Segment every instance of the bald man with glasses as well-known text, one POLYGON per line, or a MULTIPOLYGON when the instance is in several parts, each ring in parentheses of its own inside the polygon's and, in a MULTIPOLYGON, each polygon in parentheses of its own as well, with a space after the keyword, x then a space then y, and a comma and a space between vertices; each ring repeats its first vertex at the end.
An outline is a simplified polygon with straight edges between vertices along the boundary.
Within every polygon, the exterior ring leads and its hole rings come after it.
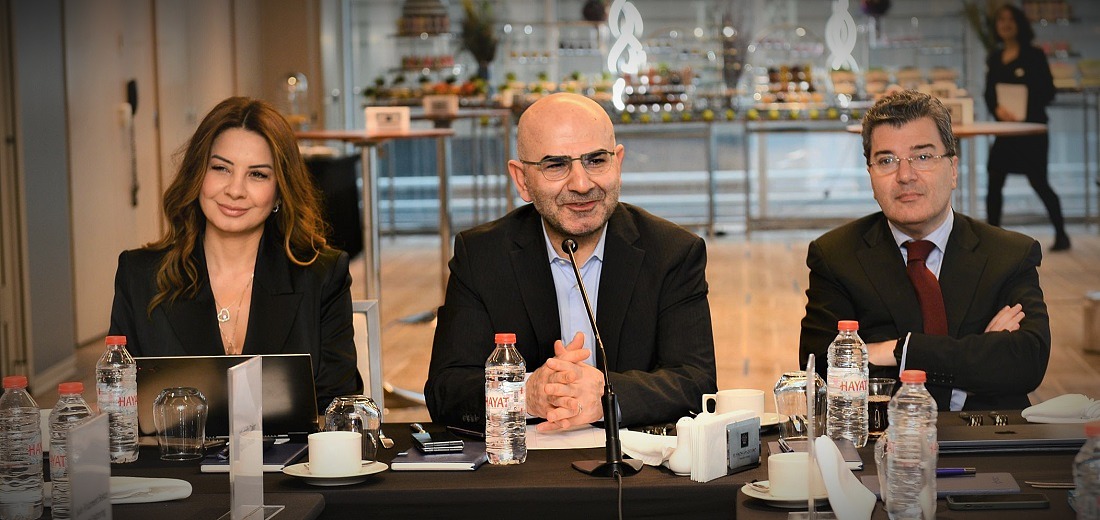
POLYGON ((826 349, 837 333, 837 320, 859 320, 861 337, 868 345, 871 377, 897 377, 901 369, 922 369, 929 375, 927 385, 941 410, 1021 409, 1030 405, 1027 395, 1042 383, 1050 353, 1049 322, 1037 271, 1043 253, 1035 239, 983 223, 951 210, 951 194, 957 186, 958 158, 948 110, 936 98, 913 91, 903 91, 883 98, 863 117, 863 146, 874 196, 882 211, 832 230, 810 243, 806 262, 810 270, 807 307, 801 330, 800 362, 814 352, 818 371, 826 377, 826 349))
POLYGON ((484 429, 484 364, 493 349, 493 333, 514 332, 528 371, 525 388, 528 414, 545 420, 537 428, 550 431, 603 420, 603 382, 590 326, 568 255, 561 248, 565 238, 576 241, 575 259, 594 309, 620 411, 621 426, 667 423, 700 409, 702 394, 716 391, 715 361, 708 297, 705 242, 695 234, 619 200, 624 146, 616 142, 612 122, 602 107, 584 96, 563 93, 546 96, 530 106, 519 119, 517 134, 518 159, 509 161, 508 171, 520 196, 529 203, 495 221, 461 232, 456 239, 444 304, 440 308, 425 393, 432 421, 474 430, 484 429))

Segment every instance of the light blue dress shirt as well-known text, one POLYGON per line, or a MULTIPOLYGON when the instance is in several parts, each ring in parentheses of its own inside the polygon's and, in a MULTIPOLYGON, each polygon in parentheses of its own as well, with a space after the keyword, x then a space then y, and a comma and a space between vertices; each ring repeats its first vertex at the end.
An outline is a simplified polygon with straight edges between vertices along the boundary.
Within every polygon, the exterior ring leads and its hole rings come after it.
MULTIPOLYGON (((548 256, 555 287, 560 323, 561 339, 566 346, 578 331, 584 333, 584 347, 590 351, 590 355, 586 362, 595 366, 595 349, 594 336, 585 305, 568 257, 564 258, 559 256, 546 231, 544 222, 543 230, 548 256)), ((592 306, 594 316, 596 314, 607 228, 606 223, 593 253, 579 269, 592 306)))

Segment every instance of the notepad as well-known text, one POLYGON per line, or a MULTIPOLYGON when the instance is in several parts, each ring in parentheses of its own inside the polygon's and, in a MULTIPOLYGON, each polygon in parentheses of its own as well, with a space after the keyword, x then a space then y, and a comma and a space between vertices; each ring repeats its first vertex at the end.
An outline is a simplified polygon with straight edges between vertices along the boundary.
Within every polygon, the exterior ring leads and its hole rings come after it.
MULTIPOLYGON (((848 439, 833 439, 836 445, 844 459, 848 469, 855 470, 862 470, 864 464, 861 457, 851 441, 848 439)), ((807 451, 807 446, 806 441, 791 441, 788 443, 794 452, 802 452, 807 451)), ((773 454, 782 452, 777 440, 768 442, 769 452, 773 454)))
MULTIPOLYGON (((308 450, 308 444, 292 442, 276 443, 263 451, 263 472, 281 472, 284 467, 297 461, 308 450)), ((228 473, 230 468, 230 458, 222 458, 220 450, 206 456, 201 463, 200 470, 204 473, 228 473)))
POLYGON ((476 441, 465 441, 463 450, 459 452, 426 454, 416 449, 410 449, 397 455, 391 462, 390 467, 393 471, 473 471, 486 462, 485 443, 476 441))
MULTIPOLYGON (((949 495, 970 494, 1020 493, 1020 487, 1012 475, 1005 472, 991 472, 983 473, 979 472, 971 476, 941 477, 936 479, 937 498, 943 498, 949 495)), ((860 480, 866 487, 877 496, 881 496, 878 475, 863 475, 860 480)))

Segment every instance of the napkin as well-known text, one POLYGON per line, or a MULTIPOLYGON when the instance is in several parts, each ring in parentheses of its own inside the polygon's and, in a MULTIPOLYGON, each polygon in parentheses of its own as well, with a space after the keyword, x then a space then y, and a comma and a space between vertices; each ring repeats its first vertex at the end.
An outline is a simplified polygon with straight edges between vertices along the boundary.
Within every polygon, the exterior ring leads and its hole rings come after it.
POLYGON ((652 466, 657 466, 668 460, 676 448, 677 437, 648 434, 631 430, 621 429, 620 434, 621 447, 623 452, 633 458, 640 460, 645 464, 652 466))
POLYGON ((164 478, 152 478, 112 476, 110 480, 111 504, 160 502, 185 498, 189 497, 193 491, 190 483, 184 480, 164 478))
POLYGON ((706 482, 724 476, 728 473, 728 440, 726 426, 736 422, 754 417, 755 413, 750 410, 736 410, 721 414, 714 414, 706 413, 698 415, 693 423, 692 442, 692 449, 691 480, 698 482, 706 482))
POLYGON ((1028 422, 1037 423, 1084 423, 1100 419, 1100 401, 1091 399, 1081 394, 1064 394, 1024 409, 1021 414, 1028 422))
POLYGON ((847 519, 870 519, 877 499, 874 494, 861 483, 847 466, 843 456, 833 440, 826 436, 820 436, 815 441, 815 455, 817 464, 821 472, 831 506, 836 518, 847 519))

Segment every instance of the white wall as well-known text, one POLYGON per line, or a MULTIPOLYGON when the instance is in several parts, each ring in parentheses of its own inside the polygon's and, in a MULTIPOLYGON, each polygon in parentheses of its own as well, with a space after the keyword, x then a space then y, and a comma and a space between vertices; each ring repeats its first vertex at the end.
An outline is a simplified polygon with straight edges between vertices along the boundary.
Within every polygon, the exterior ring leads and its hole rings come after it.
POLYGON ((133 248, 156 237, 159 231, 158 214, 160 187, 157 142, 154 115, 157 102, 154 62, 153 5, 147 0, 109 0, 96 2, 68 1, 64 6, 66 48, 65 53, 67 97, 69 114, 71 206, 77 344, 96 340, 108 330, 117 255, 123 250, 133 248), (129 127, 124 118, 127 81, 135 79, 138 86, 137 112, 134 121, 138 191, 136 207, 131 204, 132 167, 129 127))

